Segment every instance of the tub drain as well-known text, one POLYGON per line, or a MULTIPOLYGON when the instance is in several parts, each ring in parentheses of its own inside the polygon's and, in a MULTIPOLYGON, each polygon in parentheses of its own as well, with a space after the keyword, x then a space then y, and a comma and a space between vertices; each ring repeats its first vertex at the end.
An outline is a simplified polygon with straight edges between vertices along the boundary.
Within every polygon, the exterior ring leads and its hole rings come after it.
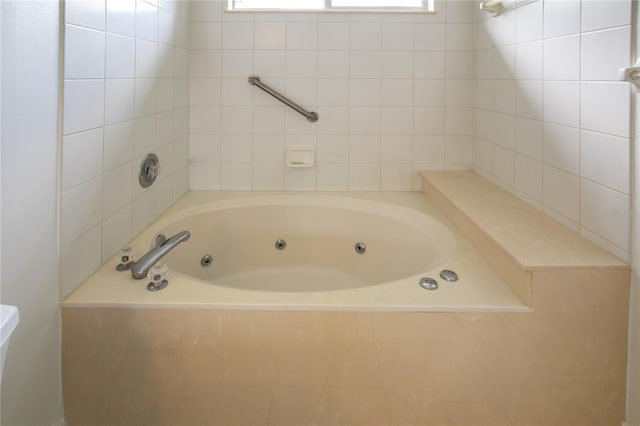
POLYGON ((275 243, 275 248, 279 250, 283 250, 286 246, 286 241, 282 239, 278 239, 275 243))
POLYGON ((210 266, 212 263, 212 256, 208 255, 206 255, 202 257, 200 262, 201 264, 201 266, 206 267, 210 266))
POLYGON ((365 243, 359 242, 357 243, 356 243, 354 248, 357 253, 361 254, 365 253, 366 249, 365 243))

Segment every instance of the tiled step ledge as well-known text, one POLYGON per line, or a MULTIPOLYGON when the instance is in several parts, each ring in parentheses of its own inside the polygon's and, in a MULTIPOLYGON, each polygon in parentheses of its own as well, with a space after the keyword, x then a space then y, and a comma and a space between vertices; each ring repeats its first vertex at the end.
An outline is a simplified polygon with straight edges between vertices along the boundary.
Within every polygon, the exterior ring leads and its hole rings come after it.
POLYGON ((452 222, 474 247, 492 266, 526 305, 531 306, 531 284, 534 272, 568 272, 578 270, 608 270, 629 271, 631 266, 584 238, 472 171, 422 171, 422 190, 426 196, 439 205, 452 222))

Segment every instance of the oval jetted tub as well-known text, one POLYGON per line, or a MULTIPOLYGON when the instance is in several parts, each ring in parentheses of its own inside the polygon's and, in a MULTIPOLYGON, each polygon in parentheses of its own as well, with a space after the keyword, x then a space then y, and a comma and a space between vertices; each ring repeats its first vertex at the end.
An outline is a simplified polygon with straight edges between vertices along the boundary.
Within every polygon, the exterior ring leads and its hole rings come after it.
POLYGON ((169 237, 183 230, 190 230, 191 238, 177 246, 160 261, 169 267, 168 286, 161 291, 149 292, 146 288, 147 280, 134 280, 129 272, 116 272, 117 257, 113 258, 63 302, 63 306, 114 306, 129 305, 152 306, 180 306, 189 305, 237 308, 284 309, 353 309, 443 311, 528 310, 510 289, 456 231, 445 224, 447 219, 419 193, 325 194, 200 192, 196 191, 188 194, 136 238, 131 245, 138 259, 154 244, 159 233, 169 237), (438 290, 426 290, 418 284, 425 277, 436 279, 438 290), (455 270, 460 279, 449 283, 440 277, 441 270, 455 270))

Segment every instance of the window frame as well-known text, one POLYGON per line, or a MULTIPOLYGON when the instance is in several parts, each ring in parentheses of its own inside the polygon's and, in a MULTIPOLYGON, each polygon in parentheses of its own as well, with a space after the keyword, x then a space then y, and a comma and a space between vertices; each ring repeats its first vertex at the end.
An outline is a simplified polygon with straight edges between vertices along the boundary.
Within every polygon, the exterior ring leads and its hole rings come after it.
POLYGON ((342 7, 333 5, 333 0, 324 0, 324 7, 321 9, 308 8, 294 9, 278 8, 274 7, 270 8, 236 8, 235 5, 236 0, 228 0, 226 11, 229 12, 400 12, 423 13, 436 13, 435 0, 421 0, 421 6, 419 7, 373 6, 362 7, 354 6, 346 6, 342 7))

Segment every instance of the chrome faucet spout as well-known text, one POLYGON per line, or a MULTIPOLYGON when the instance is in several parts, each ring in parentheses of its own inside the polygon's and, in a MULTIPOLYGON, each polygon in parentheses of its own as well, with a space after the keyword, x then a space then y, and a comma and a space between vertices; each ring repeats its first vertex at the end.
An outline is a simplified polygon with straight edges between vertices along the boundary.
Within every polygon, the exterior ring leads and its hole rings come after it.
POLYGON ((136 262, 132 265, 131 272, 134 279, 142 279, 146 277, 150 268, 174 248, 181 243, 188 240, 191 236, 190 232, 185 230, 178 233, 171 237, 161 244, 149 251, 136 262))

